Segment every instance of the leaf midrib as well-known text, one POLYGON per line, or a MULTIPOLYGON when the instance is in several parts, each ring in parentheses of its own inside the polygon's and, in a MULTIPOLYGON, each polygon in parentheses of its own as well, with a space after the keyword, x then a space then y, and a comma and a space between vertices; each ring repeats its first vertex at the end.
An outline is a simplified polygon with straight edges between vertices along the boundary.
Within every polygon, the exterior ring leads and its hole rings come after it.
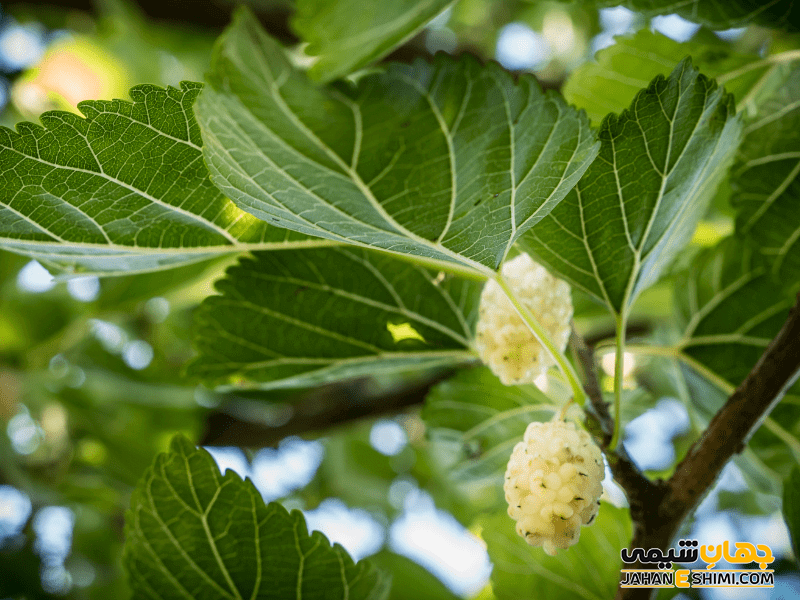
MULTIPOLYGON (((29 160, 33 160, 41 164, 46 165, 58 170, 64 169, 91 176, 99 177, 141 196, 155 204, 167 209, 178 213, 218 233, 224 237, 231 243, 235 244, 239 241, 225 229, 201 216, 190 212, 178 206, 172 205, 146 192, 107 174, 102 169, 98 172, 86 169, 51 163, 38 157, 34 157, 7 146, 4 148, 29 160)), ((93 218, 78 207, 71 204, 62 198, 59 198, 63 203, 83 215, 97 227, 110 245, 112 243, 102 226, 98 223, 93 218)), ((198 159, 202 159, 202 155, 198 155, 189 165, 198 159)), ((3 206, 8 206, 4 202, 3 206)))
MULTIPOLYGON (((258 54, 258 61, 263 78, 267 83, 273 99, 282 113, 307 139, 327 156, 347 175, 346 179, 355 185, 370 205, 385 222, 399 233, 420 245, 446 255, 456 262, 485 277, 493 277, 494 271, 480 263, 455 252, 438 242, 432 242, 405 228, 388 213, 356 171, 302 122, 286 103, 276 82, 275 77, 262 54, 258 54)), ((251 121, 269 135, 286 149, 314 167, 323 169, 331 174, 341 177, 343 173, 339 173, 322 164, 315 162, 287 144, 264 123, 252 115, 251 121)), ((348 215, 326 200, 318 196, 282 170, 278 169, 305 191, 316 198, 325 205, 352 220, 352 216, 348 215)), ((341 94, 335 94, 339 101, 350 108, 356 122, 355 111, 360 109, 356 103, 341 94)), ((447 130, 443 127, 442 132, 447 140, 451 164, 451 175, 455 176, 452 164, 454 157, 451 140, 447 130)), ((237 63, 244 73, 251 70, 247 68, 247 62, 237 55, 237 63)), ((431 106, 435 104, 427 91, 419 88, 420 93, 431 106)), ((275 169, 279 168, 263 153, 259 152, 275 169)), ((261 188, 273 201, 282 206, 271 194, 261 188)), ((312 228, 316 225, 306 221, 312 228)), ((382 232, 386 230, 371 226, 382 232)), ((360 220, 360 224, 369 225, 360 220)), ((439 122, 440 129, 444 123, 439 122)), ((244 112, 251 115, 250 110, 244 112)))

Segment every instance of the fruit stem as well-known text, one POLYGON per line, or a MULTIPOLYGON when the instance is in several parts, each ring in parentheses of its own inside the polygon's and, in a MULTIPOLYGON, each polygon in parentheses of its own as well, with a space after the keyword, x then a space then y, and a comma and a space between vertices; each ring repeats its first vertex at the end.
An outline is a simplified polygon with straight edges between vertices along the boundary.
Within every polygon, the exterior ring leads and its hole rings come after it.
POLYGON ((586 399, 585 393, 571 364, 566 358, 563 353, 558 350, 544 329, 530 310, 520 301, 507 281, 501 274, 497 273, 494 278, 514 307, 529 329, 548 352, 562 371, 568 381, 573 393, 573 398, 580 406, 584 406, 586 399))
POLYGON ((623 383, 625 341, 625 334, 627 318, 627 311, 622 311, 617 318, 615 353, 614 386, 614 426, 613 435, 609 445, 609 450, 613 452, 616 450, 619 441, 620 429, 620 421, 621 399, 623 383))

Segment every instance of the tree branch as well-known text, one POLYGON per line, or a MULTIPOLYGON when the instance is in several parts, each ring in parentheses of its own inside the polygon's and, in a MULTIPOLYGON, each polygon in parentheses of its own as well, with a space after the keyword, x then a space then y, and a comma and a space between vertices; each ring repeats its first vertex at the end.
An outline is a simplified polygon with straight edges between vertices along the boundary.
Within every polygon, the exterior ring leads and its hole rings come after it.
POLYGON ((226 410, 211 412, 206 421, 206 429, 198 444, 209 446, 236 446, 257 448, 275 445, 286 436, 303 434, 313 431, 321 431, 358 419, 396 412, 422 403, 432 387, 453 375, 456 370, 448 369, 400 386, 388 392, 374 392, 370 378, 362 378, 318 388, 299 397, 291 405, 291 417, 284 423, 274 426, 238 415, 235 406, 226 410))
POLYGON ((661 480, 651 481, 640 471, 625 450, 624 445, 620 444, 615 452, 610 451, 608 447, 613 435, 614 421, 608 410, 609 405, 603 398, 597 375, 597 371, 593 348, 586 343, 573 327, 570 344, 583 373, 584 387, 590 402, 586 409, 590 427, 604 449, 606 457, 615 480, 624 490, 628 499, 631 515, 635 528, 643 523, 647 508, 659 503, 666 492, 665 485, 661 480))
MULTIPOLYGON (((134 0, 130 5, 126 4, 126 9, 141 13, 143 19, 171 24, 189 25, 212 31, 222 31, 230 22, 232 13, 238 3, 232 0, 193 0, 189 11, 185 2, 165 2, 161 0, 134 0)), ((37 14, 43 14, 43 10, 76 10, 101 16, 107 15, 113 12, 114 7, 98 0, 5 0, 1 3, 5 9, 14 12, 29 10, 37 14)), ((285 43, 290 44, 297 42, 297 37, 290 27, 289 21, 293 11, 292 2, 249 2, 250 7, 270 34, 285 43)))
MULTIPOLYGON (((632 547, 667 549, 683 522, 695 508, 714 483, 725 465, 734 455, 742 451, 750 437, 800 375, 800 293, 782 328, 748 375, 714 417, 703 434, 693 445, 665 485, 663 495, 658 502, 645 507, 643 519, 635 528, 632 547)), ((654 590, 647 588, 618 588, 616 600, 643 600, 649 598, 654 590)))

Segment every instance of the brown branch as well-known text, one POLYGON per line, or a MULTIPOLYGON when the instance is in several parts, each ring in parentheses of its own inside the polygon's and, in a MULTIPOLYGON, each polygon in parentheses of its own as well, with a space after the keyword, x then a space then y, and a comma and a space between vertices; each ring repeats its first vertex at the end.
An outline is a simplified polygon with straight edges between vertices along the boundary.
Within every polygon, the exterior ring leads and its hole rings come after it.
POLYGON ((284 437, 325 430, 358 419, 396 412, 422 403, 432 387, 453 375, 456 370, 449 369, 398 387, 388 392, 375 393, 371 388, 371 382, 368 377, 318 388, 292 401, 290 418, 286 422, 276 426, 256 422, 237 414, 234 406, 226 410, 211 412, 206 421, 206 429, 198 444, 210 446, 235 446, 257 448, 276 445, 284 437))
POLYGON ((666 490, 661 480, 651 481, 641 472, 629 456, 621 444, 614 452, 608 449, 614 431, 614 421, 608 409, 609 403, 604 401, 598 379, 593 350, 573 328, 570 343, 583 373, 585 390, 590 400, 590 405, 586 411, 590 427, 604 449, 606 457, 615 480, 625 491, 629 504, 634 527, 643 522, 647 508, 660 502, 666 490))
MULTIPOLYGON (((129 4, 125 2, 125 10, 138 15, 149 22, 157 21, 165 24, 193 26, 213 32, 220 31, 230 23, 232 13, 238 3, 234 1, 220 0, 192 0, 190 7, 186 2, 155 0, 136 0, 129 4)), ((77 10, 101 17, 114 13, 114 7, 97 0, 4 0, 2 4, 4 9, 12 13, 26 12, 36 16, 46 15, 51 11, 77 10)), ((250 7, 271 35, 286 43, 296 43, 297 39, 288 22, 292 13, 291 2, 274 2, 263 4, 256 2, 250 3, 250 7)))
MULTIPOLYGON (((782 328, 745 379, 716 414, 703 434, 693 445, 672 476, 666 483, 660 501, 645 507, 643 520, 634 530, 632 547, 667 549, 683 522, 697 506, 716 480, 726 463, 736 454, 742 451, 750 437, 800 375, 800 293, 782 328)), ((646 600, 654 590, 648 588, 618 588, 616 600, 646 600)))

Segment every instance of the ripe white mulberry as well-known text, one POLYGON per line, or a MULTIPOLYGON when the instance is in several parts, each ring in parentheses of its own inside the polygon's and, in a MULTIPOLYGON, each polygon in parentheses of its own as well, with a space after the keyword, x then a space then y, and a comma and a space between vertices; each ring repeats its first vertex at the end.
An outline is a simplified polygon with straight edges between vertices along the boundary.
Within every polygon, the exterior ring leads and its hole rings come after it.
MULTIPOLYGON (((505 385, 531 383, 556 362, 528 328, 498 284, 490 279, 482 290, 476 334, 475 346, 482 360, 505 385)), ((573 312, 569 284, 552 276, 540 265, 524 253, 503 265, 501 273, 519 299, 535 316, 559 351, 564 352, 570 333, 570 322, 573 312)))
POLYGON ((505 475, 504 492, 509 505, 508 514, 517 522, 515 531, 531 545, 541 546, 548 555, 556 555, 558 549, 566 549, 578 542, 582 524, 590 525, 598 513, 604 473, 604 465, 601 451, 586 431, 576 429, 574 423, 552 421, 547 423, 535 422, 528 425, 523 440, 514 446, 505 475))

